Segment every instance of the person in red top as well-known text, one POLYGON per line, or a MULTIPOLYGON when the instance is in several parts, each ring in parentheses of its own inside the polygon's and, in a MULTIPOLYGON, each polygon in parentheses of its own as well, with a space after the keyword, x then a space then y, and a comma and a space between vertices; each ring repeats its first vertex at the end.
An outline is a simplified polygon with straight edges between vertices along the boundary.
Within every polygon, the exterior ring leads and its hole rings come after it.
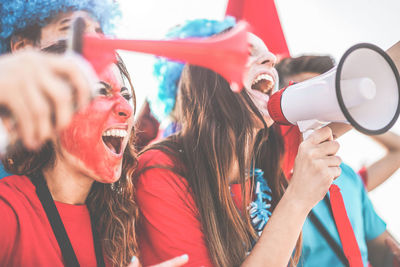
MULTIPOLYGON (((13 78, 18 72, 13 73, 9 78, 1 76, 2 80, 9 80, 8 89, 21 87, 18 92, 32 97, 26 102, 17 102, 26 97, 18 95, 4 103, 16 117, 19 128, 27 127, 22 132, 30 138, 22 138, 23 143, 17 143, 9 148, 3 160, 6 170, 14 175, 1 180, 0 208, 3 219, 0 223, 0 266, 104 266, 105 262, 109 265, 126 266, 137 252, 134 230, 136 208, 133 198, 132 184, 128 178, 128 168, 122 169, 122 158, 125 151, 124 163, 134 167, 135 157, 132 151, 132 124, 133 106, 129 99, 133 93, 130 84, 124 84, 123 77, 130 78, 122 62, 112 66, 102 74, 101 82, 96 81, 96 86, 105 95, 96 97, 88 106, 80 105, 78 113, 73 116, 75 97, 74 86, 88 78, 81 73, 82 68, 67 72, 59 67, 58 56, 45 55, 37 52, 26 52, 27 60, 19 59, 23 82, 18 82, 13 78), (15 107, 25 111, 26 118, 33 126, 31 132, 15 111, 15 107), (28 67, 45 75, 29 76, 28 67), (37 138, 39 142, 35 146, 30 141, 37 138), (35 115, 45 119, 31 120, 35 115), (37 60, 42 58, 47 59, 37 65, 37 60), (23 62, 31 63, 27 68, 23 62), (31 106, 40 107, 36 110, 31 106), (48 141, 41 146, 42 141, 48 141)), ((65 1, 61 4, 56 1, 20 1, 2 2, 1 9, 2 31, 0 35, 1 52, 11 52, 8 62, 14 63, 21 50, 40 50, 59 53, 66 51, 66 42, 73 19, 78 16, 85 21, 87 33, 102 33, 102 27, 109 25, 110 19, 100 18, 106 13, 113 14, 117 7, 113 1, 91 2, 65 1)), ((77 64, 69 63, 70 68, 77 64)), ((89 98, 89 89, 85 96, 89 98)))
POLYGON ((176 108, 182 127, 181 131, 158 143, 153 144, 141 153, 136 178, 136 195, 141 215, 138 230, 142 262, 146 265, 187 252, 190 260, 187 266, 286 266, 289 262, 295 264, 299 256, 298 241, 302 226, 310 209, 323 198, 334 178, 340 175, 340 159, 334 155, 338 149, 338 143, 332 140, 332 133, 328 127, 318 130, 302 143, 297 157, 292 181, 288 186, 280 166, 282 143, 270 117, 267 112, 266 104, 278 80, 274 66, 276 59, 258 37, 249 34, 249 50, 250 56, 244 80, 245 87, 240 94, 233 93, 225 80, 213 71, 195 66, 185 65, 181 78, 176 108), (236 183, 240 185, 241 201, 231 194, 238 190, 230 190, 236 183))
MULTIPOLYGON (((85 23, 85 33, 98 34, 110 27, 112 20, 118 12, 118 4, 112 0, 57 0, 7 1, 0 0, 0 53, 11 53, 0 57, 1 115, 6 111, 7 119, 17 123, 8 129, 19 141, 9 147, 2 161, 8 172, 15 174, 0 180, 0 266, 124 266, 135 267, 139 265, 135 229, 137 210, 133 197, 132 173, 136 166, 136 160, 133 144, 133 116, 135 105, 134 93, 128 72, 120 59, 117 64, 109 66, 100 76, 100 81, 90 71, 90 66, 76 56, 53 55, 65 52, 69 30, 75 18, 80 17, 85 23), (90 96, 95 97, 89 104, 90 96)), ((186 254, 158 265, 158 267, 179 267, 188 260, 186 254)))
MULTIPOLYGON (((0 262, 0 266, 126 266, 135 267, 140 263, 134 255, 138 255, 134 227, 137 211, 133 196, 133 186, 130 177, 136 166, 136 160, 133 144, 133 117, 135 105, 134 93, 128 72, 121 60, 107 68, 100 76, 100 81, 96 80, 96 91, 100 93, 86 106, 93 85, 81 71, 85 71, 72 59, 32 51, 38 49, 51 53, 65 53, 67 35, 75 17, 81 17, 86 24, 85 33, 102 33, 102 28, 115 13, 116 2, 112 1, 39 1, 2 1, 0 9, 2 24, 0 36, 0 53, 12 51, 12 55, 3 56, 0 60, 1 73, 0 83, 10 90, 17 90, 13 97, 0 102, 10 107, 11 115, 16 116, 18 136, 23 140, 9 147, 2 161, 7 171, 14 174, 0 181, 0 262), (26 126, 21 116, 24 112, 28 121, 32 115, 36 120, 26 126), (14 77, 17 73, 23 82, 19 82, 14 77), (22 69, 20 73, 11 70, 22 69), (5 78, 4 73, 11 76, 5 78)), ((165 267, 181 266, 188 260, 186 254, 159 265, 165 267)))
POLYGON ((69 125, 61 131, 59 136, 48 142, 37 151, 30 151, 17 145, 10 147, 3 161, 7 171, 16 174, 0 180, 0 209, 3 218, 0 223, 0 264, 6 266, 100 266, 124 266, 128 265, 132 256, 138 253, 134 230, 134 223, 136 212, 131 181, 129 177, 129 166, 134 166, 135 160, 132 144, 133 107, 130 101, 132 93, 128 84, 124 85, 123 76, 129 79, 122 63, 118 63, 105 72, 99 85, 104 95, 98 96, 87 106, 78 111, 69 125))

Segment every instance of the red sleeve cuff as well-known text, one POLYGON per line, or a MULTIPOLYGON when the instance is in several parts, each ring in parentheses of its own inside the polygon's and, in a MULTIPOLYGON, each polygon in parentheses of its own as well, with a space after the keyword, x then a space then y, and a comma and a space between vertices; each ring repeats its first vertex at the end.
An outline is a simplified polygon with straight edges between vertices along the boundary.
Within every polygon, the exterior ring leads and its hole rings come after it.
POLYGON ((367 173, 367 169, 364 165, 358 172, 358 173, 360 176, 364 184, 364 186, 367 186, 367 181, 368 177, 367 173))

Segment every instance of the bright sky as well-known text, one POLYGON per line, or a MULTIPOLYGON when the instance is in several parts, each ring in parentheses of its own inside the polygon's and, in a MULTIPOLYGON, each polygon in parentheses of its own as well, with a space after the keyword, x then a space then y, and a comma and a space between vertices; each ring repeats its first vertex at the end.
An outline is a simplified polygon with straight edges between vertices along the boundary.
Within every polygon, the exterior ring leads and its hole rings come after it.
MULTIPOLYGON (((310 0, 305 1, 293 0, 275 0, 291 54, 296 55, 307 53, 331 54, 338 62, 343 53, 352 45, 362 42, 372 42, 385 50, 400 39, 400 0, 338 0, 332 1, 310 0)), ((132 0, 120 0, 123 10, 123 21, 117 33, 118 37, 144 39, 159 39, 172 27, 187 19, 202 18, 221 19, 224 15, 228 0, 148 0, 144 1, 132 0)), ((400 214, 396 205, 400 202, 400 194, 396 191, 400 189, 400 172, 398 171, 391 179, 370 194, 373 203, 378 212, 388 224, 389 229, 400 241, 400 214)), ((368 138, 354 131, 340 138, 341 145, 340 156, 355 169, 374 161, 384 154, 383 149, 368 138)), ((152 73, 153 57, 131 53, 122 53, 133 78, 139 105, 150 90, 156 86, 152 73)), ((393 130, 400 135, 400 123, 398 121, 393 130)))

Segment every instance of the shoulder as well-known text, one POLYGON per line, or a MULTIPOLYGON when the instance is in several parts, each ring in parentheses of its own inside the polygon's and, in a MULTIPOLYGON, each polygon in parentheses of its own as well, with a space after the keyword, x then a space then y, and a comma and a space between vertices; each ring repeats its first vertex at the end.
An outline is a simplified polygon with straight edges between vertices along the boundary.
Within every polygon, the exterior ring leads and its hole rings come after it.
POLYGON ((168 166, 172 167, 175 165, 174 162, 174 158, 166 152, 158 149, 151 149, 142 153, 138 158, 138 169, 141 170, 148 167, 157 166, 168 166))
POLYGON ((26 211, 28 209, 32 208, 36 208, 38 201, 36 193, 35 187, 27 176, 21 176, 13 175, 4 178, 0 180, 0 204, 1 208, 10 211, 12 210, 15 214, 26 211))
POLYGON ((4 178, 0 180, 0 199, 11 199, 18 198, 16 199, 25 198, 30 198, 33 196, 31 195, 36 195, 35 192, 35 188, 29 178, 25 176, 12 175, 4 178))
POLYGON ((140 206, 146 206, 147 207, 153 203, 158 206, 161 205, 160 200, 164 205, 180 207, 185 206, 195 210, 195 206, 190 187, 185 177, 182 176, 176 172, 176 164, 181 164, 166 152, 159 150, 148 150, 139 157, 139 166, 137 175, 135 175, 136 198, 140 206))
POLYGON ((342 163, 340 166, 342 170, 342 174, 344 174, 348 176, 353 176, 351 177, 357 176, 357 174, 350 166, 345 163, 342 163))
POLYGON ((2 230, 2 238, 7 238, 5 237, 9 235, 17 229, 18 222, 22 217, 26 218, 25 215, 29 214, 29 210, 36 205, 36 201, 34 199, 36 196, 34 185, 31 182, 26 176, 20 176, 12 175, 4 178, 0 180, 0 215, 1 213, 0 227, 2 230))
POLYGON ((177 173, 178 165, 180 165, 179 161, 167 152, 156 149, 145 151, 138 159, 139 164, 136 175, 136 183, 137 191, 145 190, 154 192, 159 191, 166 194, 170 191, 177 193, 188 192, 188 185, 186 179, 177 173))
POLYGON ((344 163, 343 162, 340 166, 340 167, 342 171, 340 178, 344 178, 338 180, 339 184, 340 182, 344 183, 343 182, 347 184, 351 183, 353 186, 363 188, 364 186, 361 177, 355 172, 353 168, 352 168, 348 165, 344 163))

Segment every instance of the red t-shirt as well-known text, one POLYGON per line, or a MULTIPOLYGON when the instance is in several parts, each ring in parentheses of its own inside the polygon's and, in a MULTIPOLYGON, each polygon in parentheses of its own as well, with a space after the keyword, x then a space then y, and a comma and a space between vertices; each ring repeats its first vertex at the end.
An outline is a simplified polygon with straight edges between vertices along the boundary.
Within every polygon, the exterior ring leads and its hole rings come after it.
POLYGON ((282 168, 286 176, 286 177, 290 178, 294 166, 294 162, 298 152, 298 149, 302 139, 301 132, 300 132, 298 127, 292 125, 288 126, 284 125, 280 125, 279 128, 283 137, 285 151, 282 166, 282 168))
MULTIPOLYGON (((189 263, 185 266, 213 266, 208 252, 201 225, 198 212, 186 180, 170 170, 159 168, 154 168, 146 171, 140 175, 137 184, 136 192, 137 200, 141 213, 140 224, 137 230, 139 238, 139 246, 141 253, 141 259, 144 266, 155 264, 186 253, 189 255, 189 263)), ((171 159, 164 153, 158 150, 149 150, 139 157, 139 171, 147 166, 161 165, 162 166, 173 166, 171 159)))
MULTIPOLYGON (((33 266, 64 266, 61 251, 58 244, 44 210, 35 192, 35 187, 27 177, 23 176, 10 176, 0 180, 0 266, 22 266, 26 267, 33 266)), ((97 266, 96 262, 90 218, 89 212, 86 205, 73 205, 57 202, 55 203, 78 260, 81 266, 97 266)))

